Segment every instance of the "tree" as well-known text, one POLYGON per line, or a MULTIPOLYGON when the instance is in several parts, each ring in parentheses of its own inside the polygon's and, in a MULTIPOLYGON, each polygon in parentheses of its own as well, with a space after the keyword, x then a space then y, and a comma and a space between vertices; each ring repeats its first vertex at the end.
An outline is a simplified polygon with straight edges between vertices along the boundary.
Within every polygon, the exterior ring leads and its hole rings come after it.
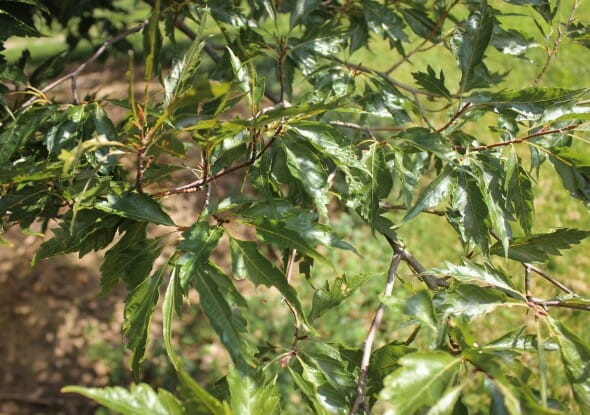
MULTIPOLYGON (((112 32, 95 52, 76 68, 58 76, 47 69, 60 62, 55 58, 30 74, 26 51, 18 62, 1 61, 3 106, 0 151, 2 227, 40 225, 53 236, 41 245, 34 262, 65 253, 105 250, 101 286, 105 293, 121 282, 128 288, 124 328, 134 373, 139 381, 152 317, 163 290, 164 343, 179 380, 178 393, 139 384, 100 389, 69 386, 64 391, 81 393, 118 412, 177 414, 280 413, 294 389, 310 413, 371 413, 372 408, 402 414, 471 414, 489 406, 491 413, 566 413, 590 411, 590 345, 562 322, 558 309, 590 310, 590 301, 544 270, 541 264, 590 235, 588 230, 564 228, 534 232, 538 172, 551 172, 578 203, 590 202, 590 159, 587 154, 588 90, 541 84, 562 43, 577 42, 579 53, 588 53, 588 25, 577 20, 579 2, 521 1, 269 1, 153 2, 148 18, 112 32), (329 258, 334 249, 357 255, 346 234, 337 236, 332 225, 339 215, 351 215, 388 243, 392 253, 384 287, 364 344, 336 344, 317 329, 325 312, 344 309, 349 296, 365 287, 368 275, 346 275, 329 258), (113 123, 100 100, 81 96, 76 77, 107 51, 137 31, 142 33, 146 87, 141 100, 132 87, 128 100, 115 103, 129 111, 123 123, 113 123), (201 306, 232 360, 214 389, 199 385, 187 372, 180 352, 173 342, 172 320, 182 315, 190 290, 199 292, 201 306), (464 257, 427 270, 399 235, 424 215, 437 214, 454 234, 464 257), (295 331, 290 344, 270 344, 250 330, 249 290, 236 288, 239 279, 276 289, 295 331), (194 192, 203 196, 191 223, 176 223, 167 212, 174 199, 194 192), (474 329, 480 319, 501 318, 508 313, 520 323, 488 333, 474 329), (394 326, 412 328, 404 338, 379 332, 387 307, 398 311, 394 326), (560 402, 551 394, 550 369, 568 382, 573 398, 560 402), (534 296, 532 278, 545 279, 562 292, 550 299, 534 296), (71 102, 53 102, 47 93, 63 82, 71 82, 71 102), (191 42, 168 67, 161 54, 168 43, 181 50, 180 33, 191 42), (231 177, 240 179, 240 189, 219 198, 215 186, 231 177), (217 263, 213 254, 225 240, 231 268, 217 263), (414 282, 401 277, 400 264, 408 265, 414 282), (320 264, 330 269, 330 276, 313 274, 320 264), (161 81, 161 90, 153 90, 154 79, 161 81)), ((0 4, 9 28, 2 36, 38 36, 39 15, 50 22, 59 18, 50 2, 24 0, 0 4)), ((93 38, 93 28, 110 20, 93 18, 93 6, 118 11, 108 2, 89 6, 70 38, 73 47, 81 37, 93 38)), ((60 17, 67 26, 75 11, 65 11, 60 17)))

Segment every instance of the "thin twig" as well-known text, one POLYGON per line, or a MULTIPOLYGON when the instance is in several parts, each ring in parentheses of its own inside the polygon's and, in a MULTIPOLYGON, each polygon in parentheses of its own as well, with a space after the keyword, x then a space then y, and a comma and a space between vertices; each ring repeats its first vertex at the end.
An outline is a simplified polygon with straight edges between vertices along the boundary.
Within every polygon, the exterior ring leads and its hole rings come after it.
POLYGON ((578 125, 573 124, 562 128, 549 130, 543 129, 535 133, 519 138, 512 140, 500 142, 495 143, 487 145, 472 147, 469 151, 483 151, 488 150, 492 148, 505 146, 514 144, 518 144, 529 140, 538 137, 553 134, 560 134, 577 128, 578 125))
POLYGON ((531 302, 535 304, 540 305, 546 308, 549 307, 556 307, 573 309, 586 311, 590 311, 590 305, 570 303, 562 301, 556 300, 548 300, 540 299, 532 297, 531 302))
POLYGON ((544 271, 535 266, 531 264, 528 263, 524 265, 529 268, 529 269, 547 280, 562 290, 569 294, 574 294, 574 291, 566 286, 562 283, 551 276, 544 271))
POLYGON ((453 116, 447 123, 437 130, 438 133, 441 133, 457 121, 459 117, 460 117, 471 107, 471 103, 469 102, 468 102, 460 109, 453 116))
POLYGON ((405 62, 409 61, 409 58, 415 54, 421 52, 424 45, 429 41, 436 45, 436 44, 441 43, 439 39, 436 43, 431 37, 440 29, 450 13, 450 12, 459 2, 459 0, 455 0, 445 11, 439 18, 438 20, 431 30, 422 42, 418 45, 411 51, 404 55, 402 59, 385 72, 385 74, 389 75, 400 66, 405 62))
POLYGON ((578 7, 580 3, 579 1, 574 1, 568 20, 566 23, 564 31, 561 30, 561 27, 557 26, 557 36, 553 44, 551 51, 548 52, 547 59, 543 67, 535 78, 532 83, 533 86, 537 85, 547 70, 551 62, 556 55, 559 47, 563 39, 564 32, 567 32, 571 24, 574 20, 575 11, 578 7))
MULTIPOLYGON (((40 92, 44 93, 56 87, 71 78, 72 86, 72 91, 74 103, 78 104, 79 100, 77 92, 76 79, 79 74, 86 69, 86 67, 92 63, 105 52, 108 47, 132 34, 141 30, 150 22, 146 20, 139 24, 106 41, 84 62, 75 69, 67 74, 57 79, 40 89, 40 92)), ((38 97, 34 96, 22 104, 20 108, 22 109, 27 107, 36 101, 38 97)))
MULTIPOLYGON (((379 203, 379 207, 380 209, 391 210, 409 210, 410 208, 409 206, 401 204, 390 204, 382 202, 379 203)), ((445 216, 445 212, 443 211, 431 209, 425 209, 421 211, 421 212, 430 214, 438 216, 445 216)))
MULTIPOLYGON (((357 394, 349 413, 351 415, 356 414, 360 407, 365 405, 366 382, 372 349, 375 337, 381 323, 386 307, 384 303, 381 303, 376 312, 365 341, 357 386, 357 394)), ((388 272, 388 276, 384 292, 385 297, 390 296, 393 290, 395 279, 395 275, 402 258, 399 253, 394 251, 388 272)))
POLYGON ((431 290, 435 290, 439 288, 448 288, 449 285, 446 279, 436 277, 427 273, 425 268, 413 255, 398 242, 386 237, 387 240, 396 253, 400 255, 402 259, 417 275, 431 290))
POLYGON ((198 191, 206 184, 228 174, 250 166, 256 162, 270 147, 282 133, 283 129, 282 125, 280 125, 271 138, 260 151, 256 155, 241 163, 232 167, 223 170, 213 175, 205 176, 197 180, 170 190, 155 193, 150 195, 157 198, 170 196, 175 194, 190 193, 198 191))
MULTIPOLYGON (((293 315, 295 323, 294 328, 294 337, 292 346, 290 351, 281 359, 280 363, 282 367, 286 367, 291 357, 296 356, 299 341, 304 339, 305 337, 301 335, 301 324, 299 318, 298 313, 294 306, 285 298, 283 296, 283 300, 290 310, 293 315)), ((292 275, 294 265, 297 254, 297 249, 292 249, 290 253, 288 261, 286 265, 286 270, 285 274, 288 283, 290 283, 292 275)))
POLYGON ((531 302, 532 298, 532 296, 530 286, 530 272, 531 270, 528 264, 523 264, 525 271, 525 276, 524 280, 525 284, 525 296, 527 300, 527 301, 531 302))

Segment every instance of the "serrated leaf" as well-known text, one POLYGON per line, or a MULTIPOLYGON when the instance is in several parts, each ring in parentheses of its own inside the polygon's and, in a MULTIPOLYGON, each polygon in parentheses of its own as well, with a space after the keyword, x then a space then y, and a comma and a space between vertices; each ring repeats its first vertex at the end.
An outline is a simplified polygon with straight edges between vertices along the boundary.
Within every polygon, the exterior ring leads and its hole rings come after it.
POLYGON ((107 251, 100 269, 101 275, 101 292, 106 292, 113 288, 120 278, 125 281, 129 290, 133 289, 149 276, 154 262, 158 258, 163 247, 160 239, 148 239, 146 236, 146 223, 136 223, 127 224, 125 235, 112 248, 107 251))
POLYGON ((497 92, 476 92, 469 97, 469 101, 481 109, 488 108, 498 113, 507 115, 519 121, 533 121, 547 123, 559 119, 565 114, 571 113, 578 102, 587 92, 587 89, 581 89, 573 90, 554 87, 529 87, 524 89, 512 90, 508 89, 497 92))
POLYGON ((249 105, 252 106, 253 103, 252 98, 252 79, 251 81, 252 74, 250 74, 247 66, 240 61, 240 60, 228 46, 226 49, 230 57, 230 61, 233 69, 234 74, 238 82, 238 84, 243 93, 247 96, 249 101, 249 105))
MULTIPOLYGON (((560 228, 553 232, 542 234, 535 234, 525 237, 516 238, 510 241, 508 252, 508 258, 525 263, 530 262, 543 262, 549 260, 551 255, 561 255, 560 250, 569 249, 573 244, 577 244, 590 235, 590 231, 581 230, 569 228, 560 228)), ((491 247, 490 254, 503 255, 503 249, 497 243, 491 247)))
POLYGON ((466 241, 477 245, 486 256, 489 252, 489 230, 487 222, 489 214, 487 206, 482 193, 483 189, 481 189, 474 179, 468 177, 464 174, 460 174, 458 183, 465 195, 463 211, 463 223, 466 241))
POLYGON ((80 386, 68 386, 63 388, 61 392, 70 393, 77 393, 92 399, 107 408, 123 415, 143 415, 147 413, 157 415, 180 415, 184 414, 183 407, 180 401, 164 389, 159 389, 157 394, 149 385, 143 383, 131 384, 130 390, 118 386, 114 387, 96 388, 88 388, 80 386))
POLYGON ((567 147, 558 147, 548 150, 549 158, 555 169, 561 178, 564 187, 572 196, 585 202, 587 205, 590 204, 590 158, 584 154, 567 147))
POLYGON ((437 312, 452 315, 460 315, 465 316, 470 319, 480 318, 500 307, 505 307, 517 304, 509 299, 506 294, 496 289, 468 284, 461 284, 444 294, 436 294, 434 301, 437 312))
POLYGON ((561 360, 565 368, 565 372, 573 392, 574 397, 582 413, 590 411, 590 346, 573 332, 572 332, 558 320, 549 316, 548 321, 556 335, 555 339, 558 343, 560 347, 561 360))
POLYGON ((310 402, 315 414, 320 415, 327 415, 331 413, 330 408, 326 408, 325 404, 320 398, 318 394, 318 385, 308 381, 299 373, 295 370, 289 364, 288 369, 290 374, 296 386, 303 394, 303 395, 308 402, 310 402))
POLYGON ((288 282, 283 272, 279 269, 258 251, 256 243, 232 239, 230 243, 232 254, 232 268, 234 273, 241 278, 245 277, 249 279, 256 285, 264 285, 267 287, 275 287, 296 310, 301 318, 305 319, 305 315, 296 291, 288 282))
POLYGON ((230 278, 219 269, 211 265, 189 269, 193 274, 191 278, 199 294, 199 299, 201 308, 207 316, 212 326, 225 346, 236 365, 247 364, 252 364, 253 360, 252 352, 242 335, 245 330, 245 322, 232 300, 235 296, 235 290, 227 291, 228 285, 219 281, 230 278))
POLYGON ((283 148, 286 158, 286 165, 290 173, 300 184, 304 192, 308 194, 314 202, 319 212, 323 217, 327 217, 327 204, 329 203, 328 194, 328 182, 327 173, 321 160, 310 149, 300 145, 294 141, 286 142, 282 140, 283 148))
POLYGON ((483 286, 489 286, 498 288, 509 292, 518 297, 522 297, 521 293, 515 289, 508 276, 503 272, 489 265, 479 265, 464 258, 463 265, 457 265, 447 262, 445 268, 438 268, 433 270, 433 274, 443 276, 451 276, 457 280, 465 284, 477 284, 483 286))
POLYGON ((309 320, 312 321, 321 316, 326 311, 331 308, 338 306, 343 301, 350 296, 372 276, 365 274, 358 274, 351 277, 344 276, 338 277, 331 283, 327 280, 323 286, 315 290, 312 300, 312 307, 309 316, 309 320))
POLYGON ((533 223, 534 211, 534 193, 532 189, 532 183, 530 177, 521 166, 515 151, 513 150, 508 160, 507 169, 507 190, 506 195, 507 199, 511 204, 522 229, 528 236, 531 232, 533 223))
POLYGON ((457 56, 462 75, 460 82, 460 94, 475 87, 487 86, 490 82, 491 78, 487 68, 483 61, 485 51, 490 43, 493 28, 494 18, 492 10, 485 1, 481 3, 481 8, 472 12, 461 29, 457 29, 452 39, 452 44, 455 55, 457 56))
POLYGON ((120 216, 139 221, 171 226, 175 226, 174 222, 162 209, 160 204, 150 197, 144 194, 132 193, 128 193, 121 196, 111 194, 107 196, 107 200, 100 202, 95 205, 96 208, 109 213, 120 216))
POLYGON ((415 205, 410 209, 402 220, 400 225, 410 220, 415 217, 424 210, 437 206, 445 199, 446 199, 452 190, 455 179, 450 169, 444 169, 426 188, 420 195, 417 200, 415 205))
POLYGON ((400 367, 399 360, 402 356, 415 352, 416 349, 403 344, 391 343, 378 348, 372 352, 368 371, 367 382, 367 392, 368 392, 376 396, 380 392, 383 387, 383 379, 400 367))
POLYGON ((174 313, 180 309, 182 298, 179 282, 176 271, 172 272, 165 296, 162 308, 163 316, 163 339, 166 351, 172 365, 178 374, 181 385, 181 390, 193 409, 199 413, 215 415, 230 415, 231 411, 192 379, 183 368, 181 359, 176 353, 172 344, 172 325, 174 313))
POLYGON ((392 414, 410 414, 425 406, 431 406, 437 403, 446 390, 452 387, 462 363, 460 359, 442 351, 435 351, 431 352, 417 352, 403 356, 398 360, 401 367, 385 378, 383 390, 379 393, 379 398, 388 402, 391 406, 390 410, 392 414))
POLYGON ((204 25, 203 21, 200 26, 199 31, 188 50, 181 59, 175 63, 164 81, 165 96, 164 100, 164 104, 167 108, 180 92, 182 93, 189 89, 200 64, 200 55, 205 43, 202 39, 202 32, 204 25))
POLYGON ((146 348, 149 341, 149 336, 151 321, 153 314, 159 298, 159 292, 163 279, 163 270, 159 269, 150 277, 146 279, 133 289, 129 294, 125 302, 123 332, 127 336, 128 340, 127 346, 132 352, 130 366, 136 378, 139 376, 139 366, 144 357, 146 348))
POLYGON ((374 223, 379 215, 379 202, 388 196, 393 186, 393 181, 391 173, 387 167, 385 155, 384 151, 381 145, 373 144, 365 155, 364 160, 367 167, 371 175, 370 182, 367 190, 368 202, 361 208, 369 211, 362 211, 363 215, 367 218, 370 225, 374 228, 374 223))
POLYGON ((438 76, 438 78, 433 68, 429 65, 427 65, 427 72, 413 72, 412 75, 417 83, 425 90, 433 94, 449 99, 451 98, 451 94, 449 90, 445 87, 445 79, 443 71, 441 70, 438 76))
POLYGON ((364 17, 367 27, 372 31, 388 39, 391 46, 395 46, 400 51, 402 51, 402 42, 407 41, 408 37, 403 31, 405 24, 402 18, 392 9, 373 0, 363 1, 363 9, 364 17))
POLYGON ((264 382, 262 374, 252 369, 248 370, 239 370, 230 365, 227 377, 227 380, 231 398, 231 409, 234 414, 255 415, 269 415, 278 414, 280 409, 280 395, 275 384, 268 382, 264 382))
POLYGON ((305 238, 305 233, 301 233, 286 226, 283 222, 273 219, 260 217, 246 222, 257 229, 257 237, 263 242, 287 249, 296 249, 301 254, 322 262, 328 265, 332 265, 330 261, 328 260, 316 250, 317 241, 311 242, 305 238))
MULTIPOLYGON (((482 347, 482 349, 487 351, 504 350, 510 351, 515 350, 519 352, 522 351, 528 351, 533 352, 538 351, 537 335, 527 334, 526 333, 527 326, 523 326, 514 330, 512 330, 482 347)), ((551 351, 558 351, 558 345, 554 340, 546 339, 543 344, 544 350, 551 351)))
POLYGON ((18 149, 25 144, 28 140, 32 138, 36 130, 43 125, 47 124, 48 120, 52 117, 57 109, 55 106, 44 106, 42 107, 32 108, 22 113, 13 121, 4 125, 0 134, 0 164, 4 164, 10 160, 18 149))

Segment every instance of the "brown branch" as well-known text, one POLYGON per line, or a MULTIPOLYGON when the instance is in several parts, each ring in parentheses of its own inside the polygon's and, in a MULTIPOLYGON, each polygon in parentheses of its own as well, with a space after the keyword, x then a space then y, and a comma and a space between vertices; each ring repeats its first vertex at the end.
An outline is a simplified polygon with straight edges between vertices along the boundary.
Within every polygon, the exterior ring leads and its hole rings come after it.
POLYGON ((525 271, 525 276, 524 280, 525 284, 525 296, 527 300, 527 301, 532 302, 532 296, 530 286, 530 272, 531 270, 528 264, 523 264, 525 271))
POLYGON ((190 193, 198 191, 205 185, 210 182, 236 171, 250 166, 256 162, 270 147, 282 133, 283 129, 283 125, 280 125, 271 138, 260 151, 256 155, 241 163, 232 167, 223 170, 213 175, 205 176, 195 181, 169 190, 155 193, 150 196, 158 198, 170 196, 175 194, 190 193))
POLYGON ((526 266, 532 271, 539 275, 548 281, 564 291, 569 294, 574 294, 574 291, 563 284, 542 270, 535 266, 527 263, 528 264, 523 264, 526 266))
MULTIPOLYGON (((292 346, 290 350, 280 361, 281 367, 286 367, 290 359, 297 354, 298 342, 306 337, 301 335, 301 325, 297 311, 291 303, 287 299, 283 297, 283 300, 290 310, 293 315, 295 323, 294 332, 294 337, 292 346)), ((297 254, 297 249, 292 249, 290 253, 288 261, 286 265, 286 270, 285 274, 288 283, 290 283, 292 275, 294 265, 297 254)))
MULTIPOLYGON (((357 386, 357 394, 349 413, 351 415, 355 414, 361 406, 365 406, 366 381, 372 349, 375 337, 382 320, 386 307, 384 303, 381 303, 376 312, 365 341, 357 386)), ((384 292, 385 297, 390 296, 393 290, 395 279, 395 275, 402 258, 400 254, 394 251, 388 272, 388 276, 384 292)))
POLYGON ((531 303, 538 305, 545 307, 545 308, 550 307, 556 307, 572 309, 586 311, 590 311, 590 305, 569 303, 564 301, 554 300, 547 300, 535 298, 531 298, 531 303))
POLYGON ((453 124, 470 108, 472 104, 468 102, 460 109, 453 116, 445 125, 438 129, 437 130, 438 133, 441 133, 453 124))
MULTIPOLYGON (((108 47, 132 34, 141 30, 150 22, 146 20, 139 24, 106 41, 84 62, 75 69, 67 74, 53 81, 44 87, 40 89, 40 92, 44 93, 58 86, 69 79, 71 79, 72 85, 72 92, 75 105, 79 103, 79 98, 77 92, 77 86, 76 84, 77 76, 99 57, 103 54, 108 47)), ((20 108, 22 109, 28 107, 37 100, 36 95, 22 104, 20 108)))
POLYGON ((409 61, 410 57, 417 53, 422 52, 422 47, 429 41, 433 42, 434 45, 438 44, 441 40, 435 42, 431 39, 434 34, 440 29, 450 13, 450 12, 459 2, 459 0, 455 0, 445 11, 439 18, 435 25, 428 34, 424 40, 411 51, 404 56, 401 60, 392 66, 389 70, 385 71, 385 74, 389 75, 400 66, 405 62, 409 61))
POLYGON ((387 240, 396 253, 399 254, 403 261, 407 263, 407 264, 427 286, 430 290, 435 290, 439 288, 448 288, 449 285, 445 278, 439 278, 428 274, 424 266, 406 249, 398 242, 386 237, 387 240))
POLYGON ((580 3, 580 2, 576 0, 573 4, 568 20, 566 24, 563 32, 559 26, 557 28, 557 36, 553 44, 551 51, 549 51, 547 55, 547 59, 543 67, 533 81, 532 84, 534 86, 538 84, 540 80, 546 72, 551 62, 556 55, 559 47, 563 39, 564 32, 566 32, 567 33, 569 27, 574 20, 574 14, 580 3))
POLYGON ((543 129, 537 132, 517 139, 480 146, 472 147, 469 151, 483 151, 488 150, 492 148, 505 146, 514 144, 518 144, 529 140, 538 137, 546 135, 555 134, 561 134, 567 131, 573 130, 579 126, 573 124, 562 128, 549 130, 543 129))

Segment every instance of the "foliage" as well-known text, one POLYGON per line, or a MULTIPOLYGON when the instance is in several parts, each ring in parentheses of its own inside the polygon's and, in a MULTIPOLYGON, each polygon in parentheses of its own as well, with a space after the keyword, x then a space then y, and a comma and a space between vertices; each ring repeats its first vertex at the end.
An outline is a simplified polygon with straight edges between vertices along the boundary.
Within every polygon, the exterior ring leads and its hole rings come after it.
MULTIPOLYGON (((104 109, 106 101, 78 98, 76 78, 88 62, 52 82, 27 69, 27 54, 14 63, 1 62, 2 128, 0 135, 0 210, 3 226, 51 228, 53 236, 42 244, 35 261, 66 253, 105 250, 101 284, 105 293, 122 281, 128 290, 123 328, 131 354, 131 367, 138 381, 148 344, 151 322, 163 291, 163 342, 179 381, 177 393, 140 384, 100 389, 69 387, 64 391, 81 393, 120 413, 212 414, 279 413, 290 405, 293 389, 306 410, 317 414, 370 412, 448 414, 479 413, 486 401, 492 413, 583 413, 590 409, 589 345, 560 321, 559 308, 590 311, 590 302, 542 269, 542 264, 590 235, 588 230, 565 228, 535 231, 536 174, 549 168, 578 203, 590 204, 590 160, 587 155, 588 90, 539 85, 560 44, 570 40, 587 47, 588 23, 576 20, 577 3, 538 1, 337 1, 155 2, 146 21, 133 23, 105 42, 87 61, 96 60, 107 48, 140 30, 143 36, 146 89, 141 97, 132 90, 128 100, 114 103, 129 111, 125 120, 115 124, 104 109), (329 310, 344 310, 343 304, 370 279, 368 275, 345 275, 329 253, 339 250, 361 262, 357 249, 333 231, 334 219, 343 214, 355 216, 392 247, 387 282, 364 345, 336 343, 322 333, 319 323, 329 310), (210 385, 200 385, 190 376, 174 338, 172 321, 184 313, 190 291, 199 292, 199 305, 231 358, 225 377, 210 385), (427 271, 398 236, 420 217, 432 213, 447 221, 465 255, 461 263, 447 262, 427 271), (284 318, 292 322, 294 336, 274 345, 250 328, 262 318, 254 315, 245 281, 283 299, 284 318), (498 60, 512 59, 522 66, 530 49, 546 47, 537 76, 515 90, 503 87, 513 74, 496 70, 498 60), (373 345, 387 305, 398 312, 393 325, 413 328, 410 337, 384 336, 379 347, 373 345), (197 194, 200 205, 190 223, 180 223, 170 211, 175 199, 197 194), (520 327, 488 333, 475 330, 477 321, 517 313, 520 327), (569 398, 553 395, 547 371, 558 355, 564 367, 560 374, 571 387, 569 398), (191 45, 166 69, 161 57, 164 43, 177 45, 177 30, 191 38, 191 45), (532 296, 531 277, 547 279, 564 293, 545 300, 532 296), (55 103, 45 94, 65 80, 72 83, 73 103, 55 103), (384 70, 356 58, 376 48, 388 52, 378 60, 392 63, 384 70), (508 27, 515 13, 541 33, 534 38, 520 26, 508 27), (400 279, 399 262, 406 263, 423 287, 400 279), (436 60, 439 53, 454 56, 457 67, 443 67, 436 60), (523 273, 505 271, 500 263, 523 263, 523 273), (239 183, 229 195, 218 190, 220 181, 239 183), (231 266, 218 259, 220 251, 231 257, 231 266), (402 283, 409 287, 402 296, 393 294, 402 283), (152 92, 154 78, 162 88, 152 92), (331 271, 318 276, 320 266, 331 271), (400 220, 391 212, 404 211, 400 220)), ((13 22, 0 38, 39 35, 34 15, 61 21, 55 9, 40 1, 1 2, 1 16, 13 22)), ((78 37, 90 36, 84 17, 78 29, 78 37)))

